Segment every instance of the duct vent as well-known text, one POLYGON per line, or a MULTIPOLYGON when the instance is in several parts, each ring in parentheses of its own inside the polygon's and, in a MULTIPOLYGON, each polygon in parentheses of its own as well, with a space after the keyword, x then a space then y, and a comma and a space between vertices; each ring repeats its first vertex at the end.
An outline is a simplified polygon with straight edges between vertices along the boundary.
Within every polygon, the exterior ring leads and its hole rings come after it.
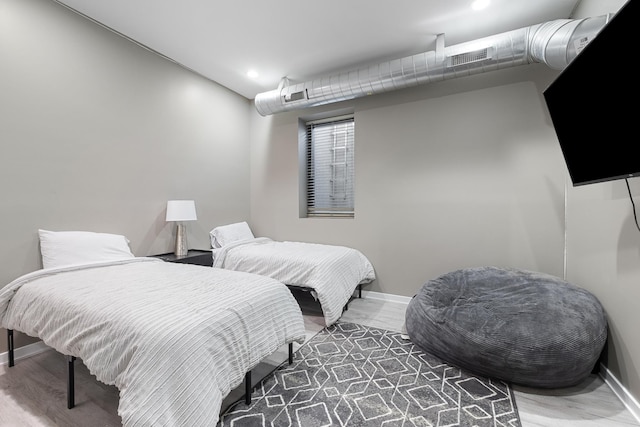
POLYGON ((285 102, 289 102, 301 100, 306 98, 305 96, 305 92, 303 91, 298 91, 300 92, 296 92, 289 94, 288 94, 283 97, 285 102))
POLYGON ((453 67, 481 61, 491 59, 492 55, 489 47, 475 51, 462 53, 457 55, 451 56, 447 58, 448 62, 447 64, 449 67, 453 67))

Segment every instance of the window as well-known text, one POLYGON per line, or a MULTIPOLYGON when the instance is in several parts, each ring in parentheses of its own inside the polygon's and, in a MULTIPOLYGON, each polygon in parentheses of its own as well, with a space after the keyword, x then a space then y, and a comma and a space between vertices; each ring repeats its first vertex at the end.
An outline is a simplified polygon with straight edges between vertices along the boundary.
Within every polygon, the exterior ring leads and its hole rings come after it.
POLYGON ((306 217, 354 217, 354 117, 351 115, 328 119, 305 122, 305 155, 306 191, 306 217))

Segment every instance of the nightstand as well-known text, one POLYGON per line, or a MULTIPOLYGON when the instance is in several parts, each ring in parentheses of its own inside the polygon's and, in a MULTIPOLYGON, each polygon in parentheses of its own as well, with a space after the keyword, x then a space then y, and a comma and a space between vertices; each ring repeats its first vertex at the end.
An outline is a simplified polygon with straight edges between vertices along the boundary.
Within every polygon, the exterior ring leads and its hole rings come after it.
POLYGON ((181 263, 198 265, 211 267, 213 263, 212 252, 211 250, 198 250, 194 249, 188 251, 187 255, 178 257, 173 253, 169 253, 157 255, 153 255, 152 257, 157 257, 169 262, 181 263))

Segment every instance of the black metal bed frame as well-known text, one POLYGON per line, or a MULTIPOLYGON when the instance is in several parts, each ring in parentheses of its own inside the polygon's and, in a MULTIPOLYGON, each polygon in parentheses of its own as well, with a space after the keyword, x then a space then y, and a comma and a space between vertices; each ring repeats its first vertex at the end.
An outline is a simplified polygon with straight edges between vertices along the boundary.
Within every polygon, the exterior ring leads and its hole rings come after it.
MULTIPOLYGON (((286 286, 292 289, 293 289, 305 292, 313 292, 314 290, 313 288, 304 286, 296 285, 291 285, 287 284, 286 286)), ((357 287, 358 293, 358 298, 362 298, 362 287, 363 283, 359 283, 357 287)), ((353 295, 352 295, 343 308, 343 312, 348 310, 348 306, 350 302, 354 299, 353 295)))
MULTIPOLYGON (((71 409, 75 406, 74 363, 77 357, 73 356, 65 355, 67 360, 67 408, 71 409)), ((7 329, 8 355, 8 366, 11 367, 15 366, 13 331, 12 329, 7 329)), ((253 388, 251 384, 251 370, 245 373, 245 403, 250 406, 251 400, 251 396, 253 388)), ((293 364, 293 343, 288 343, 288 363, 293 364)))

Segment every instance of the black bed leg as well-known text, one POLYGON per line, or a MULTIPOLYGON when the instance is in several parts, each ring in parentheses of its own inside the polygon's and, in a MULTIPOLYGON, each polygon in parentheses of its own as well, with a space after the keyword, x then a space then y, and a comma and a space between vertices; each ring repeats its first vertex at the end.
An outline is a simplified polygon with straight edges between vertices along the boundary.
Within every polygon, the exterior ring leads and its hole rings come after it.
POLYGON ((250 405, 251 403, 251 393, 252 389, 251 382, 251 371, 248 371, 245 375, 245 401, 246 405, 250 405))
POLYGON ((288 350, 288 360, 289 364, 292 364, 293 362, 293 343, 289 343, 288 350))
POLYGON ((73 356, 67 356, 68 377, 67 388, 67 405, 68 409, 72 409, 75 405, 74 374, 74 362, 76 358, 73 356))
POLYGON ((13 329, 7 329, 7 351, 9 354, 9 367, 14 366, 15 362, 13 358, 13 329))
POLYGON ((14 347, 13 334, 13 330, 11 329, 7 329, 8 357, 8 366, 10 367, 14 366, 14 347))

